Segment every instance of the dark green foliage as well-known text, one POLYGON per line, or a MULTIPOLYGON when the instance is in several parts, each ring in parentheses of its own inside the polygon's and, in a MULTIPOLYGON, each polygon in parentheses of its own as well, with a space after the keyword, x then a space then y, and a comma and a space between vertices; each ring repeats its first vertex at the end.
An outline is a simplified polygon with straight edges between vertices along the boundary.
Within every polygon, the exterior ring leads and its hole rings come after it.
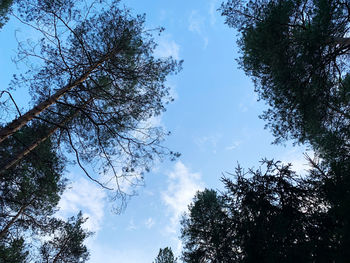
POLYGON ((0 29, 2 28, 7 21, 8 20, 8 16, 7 15, 13 3, 13 0, 1 0, 0 3, 0 29))
POLYGON ((82 217, 81 211, 76 217, 72 217, 66 222, 58 221, 56 225, 52 230, 49 241, 45 242, 40 249, 41 259, 38 263, 49 262, 55 263, 74 262, 84 262, 88 259, 89 255, 86 247, 83 243, 87 237, 92 234, 82 228, 82 224, 87 220, 82 217))
MULTIPOLYGON (((67 151, 75 156, 77 164, 93 179, 84 167, 87 163, 97 173, 110 173, 116 177, 107 181, 116 183, 106 186, 116 190, 116 198, 124 197, 123 189, 119 188, 124 179, 134 186, 140 179, 139 174, 149 169, 154 158, 166 156, 175 157, 179 155, 160 145, 167 133, 159 127, 153 127, 150 120, 163 112, 167 103, 171 101, 169 90, 165 85, 167 76, 181 69, 181 63, 170 58, 157 58, 152 55, 157 45, 153 39, 153 32, 158 33, 163 29, 149 30, 144 29, 145 15, 134 16, 124 7, 119 9, 118 1, 71 1, 22 0, 14 2, 11 14, 43 37, 34 40, 35 46, 29 41, 19 43, 18 60, 27 62, 28 72, 14 79, 13 86, 29 89, 32 95, 34 107, 26 113, 20 113, 17 107, 18 117, 10 122, 4 113, 0 149, 0 256, 7 262, 85 262, 89 256, 83 242, 90 234, 81 228, 84 221, 81 214, 64 222, 53 217, 60 195, 64 189, 63 164, 66 160, 59 153, 67 151)), ((6 102, 0 104, 2 112, 8 111, 6 102)), ((172 251, 163 250, 164 259, 172 251)), ((0 93, 9 95, 12 100, 9 90, 0 93)))
POLYGON ((333 161, 328 165, 318 166, 313 172, 313 177, 326 178, 323 180, 324 184, 320 185, 319 192, 327 199, 328 205, 328 211, 325 217, 321 218, 322 222, 327 230, 328 238, 328 247, 332 249, 335 260, 335 262, 346 262, 350 255, 349 247, 350 245, 350 206, 349 208, 350 200, 350 159, 340 159, 342 160, 333 161), (326 170, 326 174, 322 171, 326 170))
POLYGON ((175 258, 171 248, 167 247, 165 248, 160 250, 157 257, 154 262, 155 263, 175 263, 177 262, 177 258, 175 258))
POLYGON ((241 168, 237 168, 234 181, 226 177, 222 178, 227 192, 223 195, 228 205, 235 229, 236 241, 239 245, 241 252, 241 262, 312 262, 319 256, 313 252, 318 240, 310 238, 311 233, 319 232, 320 225, 314 218, 323 213, 322 206, 323 204, 314 188, 314 181, 311 185, 298 177, 290 168, 290 166, 284 166, 277 162, 269 161, 263 161, 267 169, 251 170, 245 174, 241 168))
POLYGON ((222 195, 212 190, 206 190, 197 194, 189 208, 189 212, 182 221, 182 237, 184 244, 183 258, 185 262, 267 262, 335 262, 338 238, 334 238, 335 228, 330 222, 328 210, 329 204, 324 197, 324 191, 319 187, 324 185, 320 180, 326 176, 311 176, 307 181, 298 176, 290 169, 290 165, 285 166, 277 162, 264 160, 260 169, 256 170, 250 170, 246 173, 238 166, 232 180, 231 176, 222 178, 226 190, 222 195))
MULTIPOLYGON (((174 158, 179 155, 162 146, 161 143, 167 134, 161 127, 153 127, 148 120, 164 112, 166 104, 172 100, 169 95, 169 88, 164 85, 168 74, 177 73, 181 68, 181 63, 170 58, 156 58, 152 55, 156 46, 152 31, 144 29, 145 15, 133 16, 130 11, 124 8, 119 8, 118 1, 91 1, 91 10, 73 1, 57 1, 33 1, 28 8, 22 1, 19 8, 20 12, 27 15, 24 19, 43 36, 36 49, 20 45, 18 56, 20 60, 35 60, 40 67, 33 67, 28 73, 14 80, 14 85, 31 89, 34 105, 49 101, 46 109, 33 108, 36 117, 46 122, 52 127, 60 127, 52 138, 57 138, 57 145, 64 146, 75 155, 78 165, 89 164, 94 167, 97 173, 109 172, 119 179, 122 172, 125 177, 134 177, 131 182, 137 184, 137 178, 133 175, 149 170, 155 158, 167 156, 174 158), (74 110, 80 111, 71 119, 66 121, 74 110), (50 100, 50 96, 60 94, 58 99, 50 100), (49 33, 56 32, 56 36, 49 33)), ((20 120, 16 128, 33 120, 34 114, 27 118, 14 120, 20 120)), ((116 185, 110 186, 121 193, 119 180, 116 185)))
POLYGON ((24 241, 21 237, 20 239, 15 239, 8 242, 4 242, 3 240, 0 240, 0 263, 24 263, 28 262, 26 261, 28 254, 26 251, 24 247, 24 241))
POLYGON ((237 28, 241 36, 239 43, 242 54, 240 62, 247 74, 253 77, 256 89, 261 99, 265 100, 270 108, 262 116, 276 137, 276 142, 290 138, 302 143, 309 143, 322 159, 320 164, 312 163, 313 168, 310 172, 310 181, 317 180, 312 183, 317 200, 321 200, 325 211, 313 214, 312 221, 315 228, 307 234, 313 242, 315 262, 347 262, 349 257, 350 223, 349 215, 350 191, 349 171, 350 163, 349 153, 350 147, 350 86, 349 63, 350 41, 349 34, 350 10, 348 1, 308 0, 262 1, 229 1, 223 4, 221 9, 228 25, 237 28))
POLYGON ((222 5, 222 13, 226 18, 226 23, 230 26, 237 28, 241 35, 239 42, 242 54, 240 61, 243 68, 247 74, 253 77, 256 89, 261 99, 265 100, 270 107, 262 116, 267 122, 276 137, 276 142, 286 139, 291 138, 303 143, 308 142, 325 157, 333 158, 349 152, 350 128, 349 124, 350 116, 350 91, 348 69, 348 55, 350 50, 349 27, 349 6, 347 1, 334 1, 322 0, 318 1, 306 0, 299 1, 295 0, 279 1, 229 1, 222 5))
MULTIPOLYGON (((87 248, 82 244, 90 234, 81 228, 84 221, 80 213, 77 218, 71 218, 66 222, 55 218, 54 214, 57 210, 57 205, 65 186, 65 181, 62 177, 63 169, 63 159, 56 153, 53 141, 47 139, 13 167, 0 174, 0 262, 21 262, 25 263, 30 262, 86 262, 88 255, 87 248)), ((21 150, 35 138, 48 128, 37 120, 32 127, 28 126, 22 129, 4 143, 0 151, 0 160, 6 160, 9 152, 15 153, 21 150)))
MULTIPOLYGON (((64 181, 62 177, 63 164, 61 159, 53 149, 54 147, 49 138, 18 164, 0 175, 0 190, 1 194, 0 199, 0 228, 1 234, 6 227, 11 227, 6 231, 11 231, 11 229, 19 229, 36 228, 45 224, 46 219, 56 211, 56 206, 64 189, 64 181), (17 214, 17 219, 13 221, 17 214)), ((18 132, 0 148, 0 160, 6 160, 9 153, 22 148, 34 137, 41 132, 45 132, 45 126, 35 123, 35 127, 27 127, 18 132)))
POLYGON ((194 198, 193 202, 189 207, 189 214, 184 216, 181 222, 183 227, 181 231, 181 236, 184 242, 183 260, 186 262, 230 262, 237 257, 232 247, 233 237, 230 233, 232 227, 228 215, 223 198, 217 194, 214 190, 209 190, 207 189, 202 192, 198 192, 194 198))

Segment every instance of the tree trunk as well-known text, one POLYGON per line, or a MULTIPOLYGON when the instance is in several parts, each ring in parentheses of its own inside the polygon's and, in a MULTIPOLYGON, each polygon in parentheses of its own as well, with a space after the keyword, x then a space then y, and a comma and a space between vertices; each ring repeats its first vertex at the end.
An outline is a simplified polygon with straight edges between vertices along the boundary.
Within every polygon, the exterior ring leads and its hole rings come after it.
POLYGON ((18 218, 30 204, 32 202, 30 202, 26 204, 21 207, 21 208, 17 213, 10 221, 0 232, 0 240, 1 240, 8 230, 18 218))
POLYGON ((66 248, 66 246, 69 240, 69 235, 66 240, 64 242, 58 253, 57 253, 52 262, 52 263, 56 263, 59 259, 61 255, 64 251, 66 248))
POLYGON ((38 115, 50 106, 56 103, 58 99, 64 95, 67 92, 86 80, 92 72, 100 66, 106 61, 113 55, 117 52, 117 48, 113 48, 109 53, 102 57, 102 59, 89 67, 89 68, 81 77, 77 79, 73 82, 60 89, 53 95, 33 108, 23 115, 16 119, 0 130, 0 143, 17 131, 38 115))
POLYGON ((25 148, 22 152, 18 153, 15 157, 4 166, 0 168, 0 175, 5 171, 10 168, 31 152, 38 146, 43 142, 46 140, 58 130, 63 127, 77 115, 81 109, 85 108, 89 103, 93 101, 93 98, 90 98, 90 99, 77 109, 68 117, 52 128, 42 137, 35 140, 32 144, 25 148))
POLYGON ((331 40, 333 40, 332 42, 341 45, 339 46, 348 47, 350 46, 350 38, 342 37, 344 38, 339 37, 335 37, 331 40))

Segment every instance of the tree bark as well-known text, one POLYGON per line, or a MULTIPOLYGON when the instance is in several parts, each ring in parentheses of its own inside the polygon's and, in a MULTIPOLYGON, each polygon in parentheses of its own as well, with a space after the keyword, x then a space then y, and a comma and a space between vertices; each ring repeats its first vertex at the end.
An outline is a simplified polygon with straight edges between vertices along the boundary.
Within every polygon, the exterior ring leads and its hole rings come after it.
POLYGON ((342 37, 344 38, 339 37, 335 37, 334 39, 333 37, 333 41, 337 44, 341 45, 342 46, 350 46, 350 38, 342 37))
POLYGON ((30 204, 31 202, 28 203, 22 206, 20 210, 17 213, 10 221, 0 232, 0 240, 5 235, 8 230, 18 218, 30 204))
POLYGON ((50 106, 56 103, 58 99, 64 95, 67 92, 86 80, 92 72, 100 66, 106 61, 113 55, 117 52, 117 48, 113 48, 109 53, 102 57, 102 59, 90 66, 88 70, 79 78, 73 82, 60 89, 53 95, 33 108, 23 115, 14 120, 6 126, 0 130, 0 143, 17 131, 38 115, 50 106))
POLYGON ((90 98, 89 100, 85 102, 82 106, 74 111, 71 115, 49 130, 43 137, 39 138, 36 140, 30 145, 23 150, 23 151, 19 153, 11 160, 4 166, 0 168, 0 175, 5 171, 10 168, 31 152, 38 146, 43 142, 46 140, 58 130, 60 129, 75 117, 79 113, 80 109, 82 109, 86 107, 92 100, 93 102, 93 98, 90 98))

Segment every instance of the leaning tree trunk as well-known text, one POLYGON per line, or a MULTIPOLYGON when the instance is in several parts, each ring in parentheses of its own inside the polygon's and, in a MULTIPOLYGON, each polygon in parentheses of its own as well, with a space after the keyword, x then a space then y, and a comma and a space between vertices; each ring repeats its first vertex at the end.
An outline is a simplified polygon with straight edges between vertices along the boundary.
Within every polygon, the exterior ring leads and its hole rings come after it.
POLYGON ((75 117, 77 116, 77 114, 91 102, 93 101, 93 98, 91 98, 87 101, 83 104, 83 105, 76 109, 73 113, 58 124, 57 124, 48 131, 45 135, 41 137, 36 140, 22 151, 19 153, 14 157, 6 164, 2 167, 0 167, 0 175, 10 168, 14 165, 31 152, 43 142, 46 140, 58 130, 62 128, 75 117))
POLYGON ((33 200, 28 203, 22 206, 20 209, 6 225, 0 232, 0 241, 9 229, 16 221, 19 217, 31 203, 33 200))
POLYGON ((102 59, 90 66, 86 72, 73 82, 60 89, 53 95, 33 108, 23 115, 14 120, 6 126, 0 130, 0 143, 13 134, 30 121, 36 116, 38 115, 50 106, 56 103, 59 98, 72 89, 86 80, 94 70, 95 70, 111 57, 113 55, 117 52, 117 48, 114 48, 107 54, 102 57, 102 59))

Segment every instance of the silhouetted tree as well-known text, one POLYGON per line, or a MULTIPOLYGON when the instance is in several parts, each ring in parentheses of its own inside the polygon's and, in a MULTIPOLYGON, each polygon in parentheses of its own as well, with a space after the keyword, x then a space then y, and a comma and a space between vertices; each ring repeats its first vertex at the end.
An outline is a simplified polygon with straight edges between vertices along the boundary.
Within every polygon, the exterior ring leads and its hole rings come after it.
POLYGON ((169 247, 167 247, 163 249, 160 249, 158 255, 155 260, 154 263, 175 263, 177 262, 177 258, 175 258, 171 248, 169 247))
POLYGON ((82 224, 86 221, 85 220, 80 212, 76 217, 71 217, 67 222, 59 221, 58 220, 56 224, 52 231, 48 241, 45 241, 40 250, 41 258, 40 263, 49 262, 55 263, 76 262, 86 262, 89 256, 87 249, 84 243, 85 239, 92 233, 90 233, 82 228, 82 224))
POLYGON ((222 197, 218 195, 215 191, 206 189, 202 192, 198 192, 194 198, 193 202, 189 207, 189 213, 185 214, 181 222, 182 226, 181 233, 181 237, 184 243, 183 260, 188 263, 193 262, 232 262, 236 257, 236 251, 233 250, 233 234, 234 228, 229 220, 225 202, 222 197))
POLYGON ((226 191, 220 195, 212 190, 206 190, 197 194, 189 208, 189 212, 182 221, 182 239, 184 243, 183 257, 185 262, 297 262, 335 262, 337 249, 336 244, 340 239, 334 240, 335 227, 330 223, 328 210, 329 205, 323 194, 317 177, 313 176, 306 180, 297 175, 290 169, 290 165, 284 165, 278 162, 264 160, 261 167, 257 170, 250 169, 246 174, 239 166, 234 174, 222 178, 226 191))
POLYGON ((317 194, 326 200, 327 213, 318 214, 315 219, 321 227, 309 235, 319 242, 316 254, 320 262, 346 262, 349 256, 348 247, 350 243, 350 223, 348 206, 350 198, 349 168, 350 130, 350 80, 348 71, 349 61, 350 41, 349 36, 350 10, 348 1, 307 0, 299 1, 271 1, 228 1, 222 5, 222 13, 226 18, 227 25, 237 28, 241 35, 239 42, 242 53, 241 64, 248 75, 252 76, 261 99, 265 100, 270 107, 262 116, 271 128, 278 142, 284 139, 293 138, 299 142, 311 144, 322 160, 319 164, 314 163, 310 176, 318 181, 317 194))
POLYGON ((7 21, 8 19, 8 13, 10 8, 13 3, 13 0, 1 0, 0 5, 0 29, 2 28, 7 21))
MULTIPOLYGON (((4 237, 8 231, 12 232, 30 228, 35 229, 46 225, 47 220, 56 210, 56 206, 64 189, 65 182, 62 177, 63 169, 63 164, 62 160, 55 150, 52 142, 48 139, 15 166, 0 175, 0 240, 4 237)), ((27 127, 18 132, 0 148, 0 158, 4 160, 10 151, 16 152, 16 148, 20 148, 18 145, 24 144, 46 128, 37 124, 32 127, 27 127)))
POLYGON ((22 263, 26 263, 27 261, 28 251, 26 251, 23 238, 17 238, 19 239, 6 240, 5 242, 2 238, 0 241, 0 262, 3 263, 11 262, 22 263))
MULTIPOLYGON (((27 75, 17 78, 24 88, 30 88, 36 106, 4 126, 0 131, 0 141, 4 141, 24 126, 37 119, 47 123, 48 129, 46 133, 29 144, 25 152, 31 151, 49 136, 59 144, 65 147, 76 157, 77 164, 82 167, 86 174, 92 179, 84 167, 84 162, 91 164, 97 172, 113 174, 115 184, 104 186, 122 192, 120 185, 123 178, 135 183, 140 179, 137 175, 149 169, 154 159, 166 155, 177 158, 178 154, 173 152, 162 146, 161 142, 166 134, 160 127, 154 127, 149 119, 165 111, 165 105, 170 99, 168 89, 164 84, 167 76, 178 71, 182 65, 171 58, 154 58, 153 52, 156 45, 152 38, 152 32, 144 29, 144 15, 133 17, 129 10, 119 8, 118 1, 92 1, 87 4, 67 0, 58 2, 44 1, 33 1, 28 5, 23 2, 19 4, 21 12, 25 14, 22 21, 29 24, 43 36, 37 48, 20 43, 18 54, 20 59, 39 59, 41 68, 31 70, 27 75)), ((22 153, 10 157, 16 162, 26 155, 22 153)), ((8 169, 9 161, 1 164, 1 171, 8 169)))
POLYGON ((333 158, 344 154, 349 155, 350 143, 350 76, 348 71, 350 46, 349 32, 350 18, 350 10, 348 1, 308 0, 298 1, 294 0, 280 1, 276 0, 262 1, 242 1, 230 0, 223 4, 221 10, 226 19, 228 25, 237 29, 241 36, 238 43, 242 53, 240 63, 247 74, 253 78, 255 84, 255 88, 259 95, 270 107, 262 116, 267 122, 276 137, 276 142, 290 138, 303 143, 308 141, 325 158, 333 158))

